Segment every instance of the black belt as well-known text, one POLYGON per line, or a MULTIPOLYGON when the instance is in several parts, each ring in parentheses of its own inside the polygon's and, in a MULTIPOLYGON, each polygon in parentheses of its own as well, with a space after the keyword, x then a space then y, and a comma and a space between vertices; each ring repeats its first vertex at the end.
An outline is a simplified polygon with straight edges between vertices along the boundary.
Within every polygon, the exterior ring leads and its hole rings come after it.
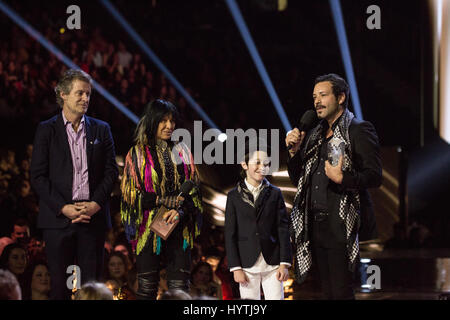
POLYGON ((84 202, 90 202, 90 200, 72 200, 73 203, 84 202))

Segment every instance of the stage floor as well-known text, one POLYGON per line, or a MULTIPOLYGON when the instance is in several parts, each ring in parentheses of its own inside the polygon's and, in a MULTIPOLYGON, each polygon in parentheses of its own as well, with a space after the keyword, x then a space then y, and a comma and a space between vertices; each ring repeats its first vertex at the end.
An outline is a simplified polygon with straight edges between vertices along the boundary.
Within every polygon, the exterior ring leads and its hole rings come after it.
MULTIPOLYGON (((450 249, 421 249, 395 250, 391 249, 378 252, 361 252, 361 263, 355 276, 355 295, 357 300, 435 300, 444 299, 443 295, 450 295, 450 249), (370 265, 377 267, 379 274, 379 289, 367 289, 367 284, 373 285, 373 272, 365 272, 370 265), (362 284, 366 284, 366 288, 362 288, 362 284)), ((317 278, 317 273, 314 268, 303 284, 299 285, 294 282, 286 296, 291 300, 311 300, 322 299, 317 278)))

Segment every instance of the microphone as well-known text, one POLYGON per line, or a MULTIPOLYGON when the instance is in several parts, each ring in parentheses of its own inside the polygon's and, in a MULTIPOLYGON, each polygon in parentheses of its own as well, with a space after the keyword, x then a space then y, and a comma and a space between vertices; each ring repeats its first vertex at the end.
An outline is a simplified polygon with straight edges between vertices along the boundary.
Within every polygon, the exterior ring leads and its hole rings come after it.
MULTIPOLYGON (((186 198, 189 194, 189 193, 195 185, 195 183, 194 182, 190 180, 186 180, 181 186, 180 189, 180 193, 177 197, 177 198, 181 197, 186 198)), ((183 203, 183 201, 181 201, 180 200, 179 205, 180 207, 183 203)))
MULTIPOLYGON (((300 132, 303 131, 308 131, 313 128, 314 128, 318 120, 317 114, 316 111, 312 110, 307 110, 303 115, 298 124, 297 128, 298 128, 300 132)), ((287 150, 290 150, 293 146, 292 144, 288 144, 287 150)))

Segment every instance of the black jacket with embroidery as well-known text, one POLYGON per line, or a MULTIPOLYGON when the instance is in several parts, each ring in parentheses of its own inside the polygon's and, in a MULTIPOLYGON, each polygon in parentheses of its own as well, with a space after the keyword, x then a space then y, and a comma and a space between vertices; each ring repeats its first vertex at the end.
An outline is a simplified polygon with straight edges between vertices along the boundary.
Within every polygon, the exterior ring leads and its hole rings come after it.
POLYGON ((292 256, 288 225, 288 215, 286 211, 285 203, 280 189, 268 183, 266 187, 262 189, 254 206, 248 203, 249 200, 254 203, 253 196, 245 187, 245 183, 241 181, 241 192, 245 192, 248 198, 246 202, 237 186, 229 192, 227 198, 225 218, 225 242, 229 268, 240 266, 244 268, 252 267, 255 263, 261 252, 262 252, 264 259, 269 265, 279 265, 281 262, 292 263, 292 256))

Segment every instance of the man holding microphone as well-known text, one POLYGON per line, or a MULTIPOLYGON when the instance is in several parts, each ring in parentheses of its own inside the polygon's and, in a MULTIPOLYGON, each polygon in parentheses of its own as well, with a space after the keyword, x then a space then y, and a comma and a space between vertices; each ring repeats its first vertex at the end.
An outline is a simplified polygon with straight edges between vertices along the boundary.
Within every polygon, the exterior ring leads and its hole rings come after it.
POLYGON ((348 109, 349 88, 345 80, 335 74, 328 74, 316 78, 313 92, 314 110, 320 122, 310 130, 294 128, 287 134, 285 142, 289 150, 288 165, 288 173, 293 184, 298 186, 290 218, 293 228, 296 248, 295 255, 295 267, 297 282, 303 282, 313 262, 317 264, 324 299, 354 299, 352 276, 359 254, 359 238, 365 240, 377 238, 373 208, 367 188, 378 187, 381 183, 381 165, 378 138, 372 123, 356 119, 348 109), (335 162, 331 159, 329 149, 337 143, 338 156, 335 162))

